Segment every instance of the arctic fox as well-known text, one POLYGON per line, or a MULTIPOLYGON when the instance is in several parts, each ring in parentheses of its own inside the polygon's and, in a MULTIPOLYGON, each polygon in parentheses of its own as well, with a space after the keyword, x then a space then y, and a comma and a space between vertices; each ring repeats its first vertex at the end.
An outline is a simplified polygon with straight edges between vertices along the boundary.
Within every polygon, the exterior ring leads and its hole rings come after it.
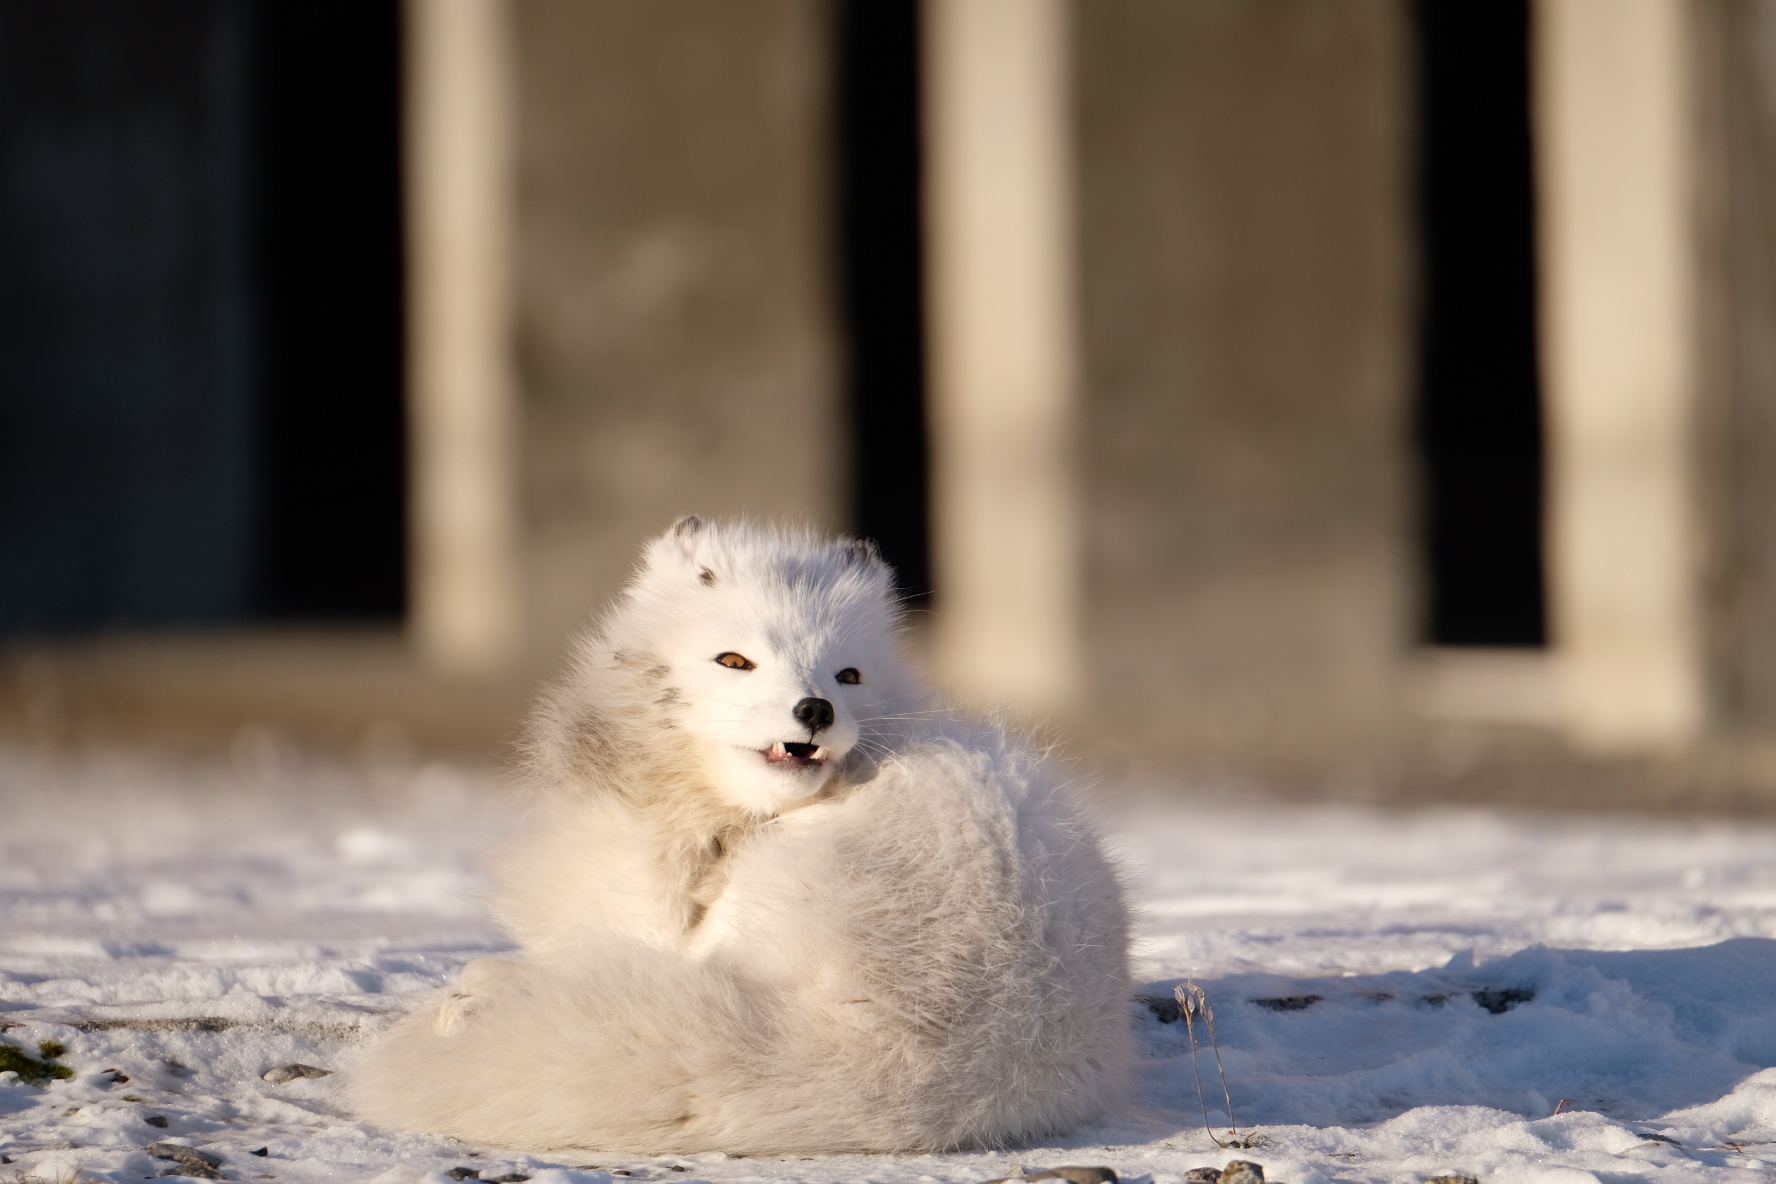
POLYGON ((1126 917, 1116 872, 1069 803, 1062 773, 1004 731, 934 710, 897 651, 899 615, 891 573, 868 543, 686 517, 647 547, 640 572, 575 656, 570 675, 544 698, 533 724, 528 775, 535 797, 528 833, 497 861, 494 911, 520 947, 513 958, 470 962, 459 987, 407 1017, 364 1054, 348 1085, 357 1112, 373 1121, 500 1145, 664 1152, 930 1151, 982 1146, 1063 1132, 1102 1114, 1121 1098, 1130 1056, 1126 917))

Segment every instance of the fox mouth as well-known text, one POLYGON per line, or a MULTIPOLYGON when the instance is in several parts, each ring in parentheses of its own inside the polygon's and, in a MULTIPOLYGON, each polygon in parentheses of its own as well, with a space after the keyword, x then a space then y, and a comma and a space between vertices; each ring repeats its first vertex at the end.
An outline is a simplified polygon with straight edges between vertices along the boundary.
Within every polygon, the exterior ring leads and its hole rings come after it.
POLYGON ((771 767, 796 770, 807 769, 818 769, 824 765, 827 755, 826 747, 810 743, 778 741, 761 753, 771 767))

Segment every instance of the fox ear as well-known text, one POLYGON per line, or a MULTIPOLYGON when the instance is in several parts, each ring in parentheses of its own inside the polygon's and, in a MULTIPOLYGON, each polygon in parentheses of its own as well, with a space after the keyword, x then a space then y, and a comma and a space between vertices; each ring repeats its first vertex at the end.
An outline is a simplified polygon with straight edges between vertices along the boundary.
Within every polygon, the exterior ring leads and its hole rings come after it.
POLYGON ((886 568, 877 545, 872 539, 847 538, 840 541, 845 563, 849 566, 876 568, 886 568))
POLYGON ((886 589, 893 587, 894 573, 881 555, 876 543, 869 539, 844 538, 838 544, 842 562, 846 567, 863 572, 886 589))
POLYGON ((685 515, 676 521, 669 531, 667 537, 675 543, 679 551, 686 559, 696 562, 700 556, 700 536, 706 528, 703 520, 695 515, 685 515))
POLYGON ((661 573, 673 573, 674 580, 687 571, 694 579, 705 566, 703 553, 706 549, 708 528, 702 519, 694 515, 687 515, 680 518, 665 532, 649 541, 644 550, 643 566, 649 570, 661 573))

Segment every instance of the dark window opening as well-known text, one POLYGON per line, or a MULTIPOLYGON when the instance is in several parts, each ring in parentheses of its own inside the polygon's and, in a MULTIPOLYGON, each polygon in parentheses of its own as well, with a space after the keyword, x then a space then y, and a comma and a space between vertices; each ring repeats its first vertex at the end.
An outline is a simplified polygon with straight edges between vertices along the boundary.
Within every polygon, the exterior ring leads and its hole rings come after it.
POLYGON ((319 617, 389 618, 402 613, 405 589, 397 0, 56 0, 0 0, 0 635, 319 617))
POLYGON ((405 514, 400 137, 399 12, 394 0, 272 0, 264 6, 261 66, 260 261, 265 305, 263 525, 260 558, 260 610, 276 618, 388 618, 402 615, 405 603, 405 514))
POLYGON ((848 338, 848 382, 852 429, 852 503, 854 532, 874 540, 897 571, 901 591, 917 601, 929 596, 929 510, 923 331, 918 0, 842 0, 838 16, 838 191, 842 314, 848 338))
POLYGON ((0 0, 0 633, 55 632, 118 625, 198 623, 241 618, 250 612, 255 519, 256 329, 251 253, 252 9, 222 0, 69 0, 53 3, 0 0))
POLYGON ((1529 60, 1530 21, 1528 0, 1417 0, 1415 7, 1419 70, 1419 194, 1422 249, 1418 427, 1423 479, 1423 541, 1427 579, 1426 640, 1436 645, 1546 645, 1543 554, 1543 449, 1536 330, 1536 283, 1529 60))

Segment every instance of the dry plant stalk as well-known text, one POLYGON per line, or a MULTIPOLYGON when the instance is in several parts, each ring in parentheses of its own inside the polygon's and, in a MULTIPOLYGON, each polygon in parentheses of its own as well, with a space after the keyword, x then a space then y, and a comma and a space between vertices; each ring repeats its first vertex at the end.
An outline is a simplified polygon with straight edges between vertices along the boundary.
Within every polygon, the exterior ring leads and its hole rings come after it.
POLYGON ((1250 1146, 1251 1141, 1240 1136, 1214 1029, 1212 1011, 1207 1002, 1205 992, 1188 977, 1184 984, 1174 988, 1174 994, 1186 1021, 1190 1042, 1193 1064, 1205 1130, 1218 1148, 1250 1146), (1194 1019, 1199 1010, 1205 1022, 1224 1094, 1230 1126, 1230 1143, 1223 1143, 1215 1134, 1210 1126, 1198 1060, 1198 1048, 1194 1030, 1194 1019))

